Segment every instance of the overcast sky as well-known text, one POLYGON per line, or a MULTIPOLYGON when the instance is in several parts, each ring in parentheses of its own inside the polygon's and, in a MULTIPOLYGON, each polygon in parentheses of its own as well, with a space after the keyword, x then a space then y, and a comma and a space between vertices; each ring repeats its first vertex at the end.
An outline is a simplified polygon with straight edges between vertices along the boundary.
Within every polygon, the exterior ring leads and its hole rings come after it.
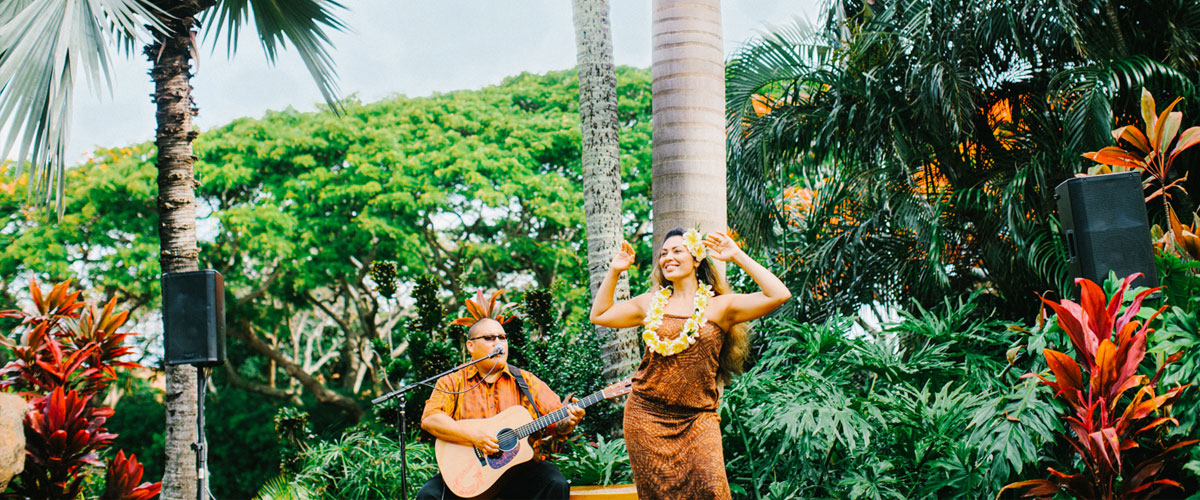
MULTIPOLYGON (((574 67, 576 60, 571 0, 341 0, 350 9, 341 13, 351 31, 331 35, 342 95, 355 95, 366 103, 394 95, 425 96, 435 92, 480 88, 525 71, 538 73, 574 67)), ((226 59, 223 40, 214 53, 211 39, 203 45, 193 81, 195 99, 200 111, 195 123, 204 130, 244 116, 261 117, 265 111, 290 107, 311 111, 322 99, 295 51, 283 52, 274 68, 266 63, 262 50, 249 27, 234 58, 226 59)), ((140 55, 116 60, 113 95, 92 96, 81 85, 75 108, 75 119, 67 152, 69 164, 78 163, 97 146, 116 147, 153 139, 154 109, 149 96, 154 89, 147 74, 149 63, 140 55)), ((823 0, 724 0, 722 7, 724 45, 727 58, 746 40, 773 25, 788 24, 799 15, 815 22, 823 0)), ((644 67, 650 66, 650 0, 610 0, 614 53, 617 64, 644 67)))

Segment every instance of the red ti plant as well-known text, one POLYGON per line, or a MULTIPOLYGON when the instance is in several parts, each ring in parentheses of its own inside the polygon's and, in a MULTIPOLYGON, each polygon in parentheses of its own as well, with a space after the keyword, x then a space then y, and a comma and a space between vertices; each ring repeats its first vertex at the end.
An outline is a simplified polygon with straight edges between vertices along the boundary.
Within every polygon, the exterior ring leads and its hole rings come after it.
MULTIPOLYGON (((1127 143, 1130 147, 1110 146, 1095 152, 1083 153, 1084 157, 1106 166, 1143 170, 1159 183, 1160 188, 1146 198, 1147 202, 1161 194, 1165 212, 1169 210, 1169 188, 1184 189, 1178 184, 1188 176, 1168 184, 1170 170, 1177 156, 1185 150, 1200 143, 1200 127, 1191 127, 1180 133, 1183 112, 1172 110, 1183 98, 1177 98, 1158 115, 1153 95, 1143 87, 1141 101, 1141 111, 1145 132, 1133 125, 1123 126, 1111 131, 1114 141, 1127 143)), ((1107 173, 1105 168, 1096 173, 1107 173)))
POLYGON ((1165 365, 1178 360, 1179 354, 1170 357, 1152 378, 1136 373, 1146 354, 1148 325, 1165 307, 1157 311, 1143 324, 1134 319, 1144 299, 1159 288, 1150 289, 1139 293, 1121 315, 1122 300, 1129 284, 1141 274, 1126 277, 1112 298, 1107 298, 1098 284, 1086 279, 1075 280, 1081 289, 1080 302, 1041 300, 1056 312, 1058 325, 1066 332, 1075 351, 1075 357, 1050 349, 1043 350, 1054 380, 1033 372, 1024 376, 1040 378, 1042 384, 1051 387, 1070 409, 1065 418, 1072 435, 1063 437, 1080 456, 1084 470, 1076 475, 1048 468, 1051 478, 1016 482, 1005 486, 1000 492, 1012 488, 1024 491, 1024 496, 1050 498, 1061 490, 1086 499, 1125 499, 1154 498, 1164 488, 1183 488, 1175 480, 1155 477, 1162 470, 1168 454, 1198 441, 1179 442, 1138 463, 1129 463, 1127 451, 1149 443, 1152 431, 1178 422, 1169 415, 1171 406, 1188 386, 1175 387, 1160 394, 1155 388, 1165 365), (1132 398, 1122 398, 1133 389, 1132 398))
MULTIPOLYGON (((24 419, 26 442, 26 468, 9 487, 19 498, 76 499, 80 493, 88 465, 103 466, 98 453, 110 445, 115 435, 107 432, 104 426, 113 409, 93 404, 116 377, 116 368, 132 368, 140 365, 118 359, 131 351, 123 345, 130 334, 116 332, 128 318, 128 312, 114 313, 115 299, 100 310, 79 299, 81 292, 70 290, 70 281, 60 283, 44 296, 34 280, 29 287, 35 308, 31 311, 0 311, 1 316, 21 319, 18 341, 14 342, 0 335, 0 344, 9 349, 15 359, 0 369, 0 390, 18 391, 30 401, 31 407, 24 419)), ((143 500, 157 495, 161 483, 129 486, 141 480, 142 467, 132 455, 127 460, 122 452, 110 463, 104 498, 143 500)))
POLYGON ((1151 229, 1151 233, 1154 247, 1160 252, 1177 255, 1185 259, 1200 260, 1200 214, 1194 214, 1191 225, 1185 225, 1181 223, 1179 218, 1173 210, 1168 210, 1168 231, 1164 231, 1160 226, 1156 225, 1151 229))
POLYGON ((122 450, 118 451, 113 460, 109 463, 106 474, 106 490, 100 500, 148 500, 157 496, 161 489, 161 483, 140 483, 143 472, 143 468, 134 455, 130 455, 127 460, 122 450))
POLYGON ((24 420, 27 456, 26 468, 17 481, 15 489, 18 494, 34 497, 73 499, 78 497, 83 485, 84 477, 82 469, 85 465, 102 466, 97 452, 110 444, 115 435, 107 432, 103 425, 112 412, 110 408, 96 408, 89 405, 91 396, 80 396, 75 390, 65 391, 59 386, 26 413, 24 420))

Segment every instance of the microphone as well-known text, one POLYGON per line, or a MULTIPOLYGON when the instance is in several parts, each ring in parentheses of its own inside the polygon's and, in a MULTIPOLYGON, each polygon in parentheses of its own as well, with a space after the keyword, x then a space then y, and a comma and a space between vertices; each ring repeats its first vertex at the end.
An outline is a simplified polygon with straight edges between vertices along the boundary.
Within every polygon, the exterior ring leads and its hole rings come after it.
POLYGON ((499 356, 504 354, 505 350, 503 346, 497 345, 493 350, 486 358, 491 358, 499 356))

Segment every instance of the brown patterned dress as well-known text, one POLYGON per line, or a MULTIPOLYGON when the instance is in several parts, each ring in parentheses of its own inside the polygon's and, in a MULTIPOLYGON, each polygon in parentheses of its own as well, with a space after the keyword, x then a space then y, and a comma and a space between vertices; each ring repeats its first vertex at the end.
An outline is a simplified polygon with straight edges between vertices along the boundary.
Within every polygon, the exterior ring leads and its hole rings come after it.
MULTIPOLYGON (((639 499, 730 499, 731 495, 726 474, 721 441, 717 379, 719 356, 726 334, 713 321, 707 321, 700 329, 696 343, 674 356, 664 357, 647 349, 641 364, 633 377, 633 391, 626 403, 624 415, 624 434, 639 499)), ((677 336, 687 320, 685 316, 665 315, 659 333, 665 340, 677 336)))

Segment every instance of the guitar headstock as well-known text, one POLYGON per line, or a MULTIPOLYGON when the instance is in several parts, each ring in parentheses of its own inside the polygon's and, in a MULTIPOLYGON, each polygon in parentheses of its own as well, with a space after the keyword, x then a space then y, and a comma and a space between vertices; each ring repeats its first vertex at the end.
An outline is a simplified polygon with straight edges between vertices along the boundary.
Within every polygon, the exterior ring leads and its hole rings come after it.
POLYGON ((607 399, 621 396, 630 393, 632 390, 632 381, 630 377, 612 384, 602 389, 603 396, 607 399))

